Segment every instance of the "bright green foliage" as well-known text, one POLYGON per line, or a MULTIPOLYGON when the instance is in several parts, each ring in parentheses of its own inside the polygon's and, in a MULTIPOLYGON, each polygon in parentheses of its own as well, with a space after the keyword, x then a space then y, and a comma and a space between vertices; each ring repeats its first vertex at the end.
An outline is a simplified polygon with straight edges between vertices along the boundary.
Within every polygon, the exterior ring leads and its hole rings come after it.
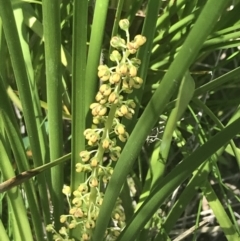
POLYGON ((234 177, 238 177, 240 165, 239 134, 240 130, 239 64, 240 25, 239 21, 240 1, 216 0, 179 0, 175 1, 151 0, 96 0, 48 1, 0 0, 0 204, 0 240, 78 241, 83 240, 103 241, 108 240, 126 241, 189 240, 213 240, 213 234, 220 240, 240 241, 240 231, 238 223, 239 184, 234 177), (209 214, 214 219, 209 221, 209 214))

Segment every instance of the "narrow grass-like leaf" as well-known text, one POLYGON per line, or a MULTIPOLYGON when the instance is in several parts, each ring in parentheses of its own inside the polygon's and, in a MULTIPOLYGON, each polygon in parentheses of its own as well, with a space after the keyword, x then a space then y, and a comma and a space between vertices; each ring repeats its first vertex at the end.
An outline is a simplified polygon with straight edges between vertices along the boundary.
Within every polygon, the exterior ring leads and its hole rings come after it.
POLYGON ((85 111, 87 107, 86 104, 86 81, 85 77, 86 71, 86 60, 87 48, 86 44, 87 40, 87 22, 88 0, 79 1, 74 1, 73 26, 73 39, 72 62, 73 66, 72 75, 72 157, 71 182, 72 190, 75 190, 80 183, 84 182, 84 178, 83 175, 79 174, 76 175, 76 171, 75 167, 77 162, 81 162, 81 159, 79 155, 79 152, 85 149, 85 140, 83 134, 86 124, 85 122, 86 118, 86 113, 85 111))
MULTIPOLYGON (((60 2, 57 0, 47 1, 49 0, 43 0, 43 25, 44 29, 45 49, 46 76, 47 88, 48 112, 49 138, 50 155, 51 161, 55 159, 62 156, 63 152, 62 114, 62 99, 61 70, 62 72, 60 53, 61 44, 60 25, 60 2)), ((62 165, 60 165, 51 169, 52 179, 51 185, 54 210, 55 225, 57 229, 60 227, 60 223, 59 218, 63 211, 63 203, 58 203, 62 198, 63 176, 63 169, 62 165)))
MULTIPOLYGON (((35 120, 37 127, 38 133, 37 131, 38 136, 35 138, 39 140, 41 151, 41 158, 43 163, 49 160, 48 151, 47 139, 47 135, 46 130, 44 125, 42 125, 43 119, 38 92, 38 88, 36 87, 36 83, 34 77, 34 71, 33 69, 31 55, 29 47, 28 39, 28 35, 26 27, 23 22, 23 12, 22 8, 15 8, 14 11, 14 16, 15 16, 18 33, 20 40, 21 47, 23 51, 23 56, 28 76, 28 79, 30 83, 30 89, 32 98, 32 102, 34 107, 35 120)), ((47 199, 43 199, 41 203, 44 210, 45 210, 44 215, 44 219, 47 224, 50 221, 49 204, 47 199)), ((41 188, 42 197, 43 196, 47 197, 47 193, 45 188, 41 188)), ((35 228, 40 228, 39 223, 35 228)), ((39 177, 43 181, 45 181, 43 177, 39 177)), ((38 163, 35 162, 35 166, 38 166, 38 163)), ((43 182, 40 186, 44 187, 43 182)), ((41 237, 43 235, 36 235, 41 237)), ((21 172, 24 169, 20 169, 21 172)))
MULTIPOLYGON (((88 107, 86 101, 87 96, 89 91, 91 92, 93 90, 86 90, 86 71, 87 49, 87 33, 88 1, 86 0, 79 1, 75 0, 73 10, 73 37, 72 60, 72 105, 72 140, 71 145, 72 149, 71 168, 71 190, 76 190, 80 183, 83 183, 85 179, 85 175, 82 173, 76 173, 76 163, 81 162, 82 161, 79 155, 80 151, 85 150, 85 139, 83 133, 86 127, 86 111, 85 111, 88 107)), ((81 233, 80 226, 71 232, 73 237, 77 240, 81 233)))
POLYGON ((227 82, 231 81, 239 76, 240 72, 240 67, 237 67, 237 68, 209 82, 205 84, 200 87, 197 88, 194 93, 194 96, 198 96, 206 92, 214 89, 217 88, 217 87, 227 83, 227 82))
MULTIPOLYGON (((38 138, 36 138, 38 132, 35 120, 34 111, 33 105, 31 99, 32 99, 31 94, 30 87, 24 61, 21 47, 13 14, 13 11, 11 6, 11 2, 8 0, 3 2, 4 8, 0 8, 0 13, 2 20, 5 35, 12 63, 13 69, 15 76, 23 108, 23 112, 29 137, 31 147, 34 159, 37 165, 41 165, 42 163, 41 157, 40 146, 38 138)), ((1 3, 2 0, 0 0, 0 5, 1 3)))
POLYGON ((97 88, 98 84, 97 77, 97 68, 99 64, 100 56, 102 45, 102 41, 104 34, 104 29, 106 18, 108 8, 109 0, 101 1, 103 0, 96 0, 95 2, 94 11, 94 15, 93 19, 91 35, 90 40, 88 54, 86 72, 86 83, 85 87, 86 103, 86 114, 89 110, 89 107, 93 100, 96 93, 97 88))
POLYGON ((166 28, 166 23, 172 15, 176 14, 177 11, 184 5, 185 1, 186 0, 180 0, 178 1, 173 3, 173 2, 169 4, 169 5, 166 9, 164 13, 158 18, 157 25, 157 31, 159 32, 154 39, 154 44, 162 38, 163 31, 162 34, 160 31, 165 28, 166 28))
MULTIPOLYGON (((191 179, 172 208, 165 220, 163 226, 164 232, 168 233, 173 229, 174 225, 177 221, 180 216, 184 211, 186 207, 192 199, 198 190, 198 189, 202 183, 203 182, 205 181, 209 173, 208 166, 208 164, 204 164, 196 171, 191 179)), ((160 231, 155 240, 159 240, 162 235, 160 231)))
MULTIPOLYGON (((44 40, 43 35, 43 28, 42 24, 37 18, 35 15, 34 11, 30 5, 24 5, 23 8, 24 19, 24 23, 34 32, 42 39, 44 40)), ((72 70, 72 63, 71 56, 67 50, 62 46, 61 47, 61 59, 62 63, 67 69, 70 73, 72 70)))
MULTIPOLYGON (((32 240, 33 238, 31 232, 30 226, 28 221, 27 214, 23 201, 20 191, 18 188, 13 188, 7 192, 8 199, 11 204, 9 208, 13 211, 12 217, 14 216, 17 224, 14 230, 14 226, 13 228, 13 232, 19 233, 20 239, 18 240, 32 240)), ((6 115, 2 109, 1 108, 0 115, 0 147, 1 157, 4 162, 0 162, 0 167, 2 175, 5 180, 10 178, 14 176, 15 175, 12 166, 10 158, 10 151, 8 147, 8 143, 4 128, 4 122, 3 115, 6 115)))
MULTIPOLYGON (((17 123, 13 112, 12 107, 7 96, 6 92, 4 92, 4 85, 0 79, 0 91, 1 95, 0 100, 0 110, 2 110, 5 129, 8 137, 9 143, 13 152, 19 171, 21 172, 29 169, 28 159, 27 159, 26 155, 20 134, 17 130, 17 123)), ((40 237, 44 236, 41 221, 38 217, 40 216, 40 209, 38 204, 36 195, 35 190, 31 181, 25 183, 25 189, 28 200, 29 206, 32 216, 32 220, 35 232, 38 240, 40 241, 40 237)))
MULTIPOLYGON (((193 101, 207 114, 211 117, 211 118, 217 125, 220 129, 224 129, 224 125, 221 122, 213 113, 202 101, 196 98, 194 98, 193 101)), ((239 167, 240 169, 240 155, 238 153, 237 148, 234 142, 235 141, 231 141, 230 144, 232 148, 233 152, 235 155, 236 160, 239 167)), ((238 115, 236 118, 240 118, 239 117, 239 111, 237 111, 236 110, 235 115, 238 115)), ((231 122, 233 118, 231 118, 230 122, 227 124, 231 123, 231 122)))
POLYGON ((233 224, 229 218, 222 205, 220 201, 208 181, 207 182, 206 181, 202 187, 202 191, 203 189, 204 193, 209 205, 213 211, 214 214, 219 223, 221 228, 225 235, 228 241, 238 241, 240 237, 239 236, 236 231, 233 224))
POLYGON ((176 127, 177 123, 183 114, 192 98, 194 92, 195 86, 195 85, 194 81, 189 72, 188 70, 182 80, 182 81, 180 86, 178 95, 175 108, 172 111, 168 119, 163 135, 161 143, 159 149, 159 158, 153 160, 155 160, 156 161, 151 163, 152 173, 152 188, 155 184, 156 180, 160 178, 163 175, 164 171, 162 163, 163 163, 167 164, 167 160, 172 140, 173 133, 176 127))
MULTIPOLYGON (((23 113, 31 148, 32 153, 35 166, 40 166, 42 163, 42 158, 40 144, 38 137, 38 130, 37 125, 35 119, 34 109, 32 101, 31 89, 29 79, 26 71, 26 67, 22 51, 18 34, 11 4, 9 0, 1 2, 0 0, 0 5, 5 7, 0 8, 0 13, 2 20, 4 31, 5 36, 9 51, 13 69, 21 101, 23 108, 23 113)), ((47 200, 46 183, 45 177, 40 175, 38 178, 40 184, 39 186, 40 194, 43 199, 43 203, 46 213, 45 220, 49 220, 50 214, 49 209, 49 205, 46 205, 47 200)))
POLYGON ((0 221, 0 240, 9 241, 11 240, 9 239, 5 229, 1 220, 0 221))

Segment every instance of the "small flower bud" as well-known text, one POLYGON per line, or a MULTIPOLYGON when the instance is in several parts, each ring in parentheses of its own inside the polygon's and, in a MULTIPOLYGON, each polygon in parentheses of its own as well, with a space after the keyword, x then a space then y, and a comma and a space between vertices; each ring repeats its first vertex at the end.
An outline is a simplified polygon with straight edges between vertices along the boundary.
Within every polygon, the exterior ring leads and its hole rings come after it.
POLYGON ((115 153, 111 153, 110 156, 111 160, 113 161, 117 161, 119 159, 120 155, 120 152, 118 156, 118 153, 114 152, 115 153))
POLYGON ((76 210, 74 214, 74 217, 79 218, 83 217, 84 215, 84 214, 81 208, 77 207, 79 208, 76 208, 76 210))
POLYGON ((111 74, 109 81, 112 85, 113 84, 119 83, 119 82, 121 78, 120 74, 115 72, 111 74))
POLYGON ((98 115, 102 116, 106 114, 107 110, 107 108, 105 106, 98 103, 93 103, 90 105, 90 109, 92 109, 92 115, 94 116, 98 116, 98 115))
POLYGON ((111 87, 110 86, 106 84, 102 84, 99 89, 100 93, 104 95, 102 96, 109 96, 111 92, 111 87))
POLYGON ((132 89, 133 88, 135 83, 133 79, 134 78, 130 78, 128 83, 130 88, 132 89))
POLYGON ((97 197, 96 202, 97 205, 100 206, 101 206, 103 202, 103 198, 101 197, 97 197))
POLYGON ((134 88, 140 88, 143 82, 143 79, 139 77, 135 77, 133 78, 134 84, 134 88))
POLYGON ((74 220, 72 220, 70 224, 68 226, 69 229, 72 229, 76 227, 77 225, 76 221, 74 220))
POLYGON ((98 73, 98 77, 101 79, 99 80, 106 81, 109 79, 110 75, 110 73, 103 71, 99 71, 98 73))
POLYGON ((95 157, 93 157, 90 161, 91 168, 92 167, 97 167, 99 163, 98 159, 95 157))
POLYGON ((111 140, 109 138, 105 138, 102 142, 102 145, 103 149, 108 149, 111 144, 111 140))
POLYGON ((122 57, 120 53, 116 50, 114 50, 110 55, 110 60, 116 62, 120 61, 122 57))
POLYGON ((59 232, 61 235, 65 235, 66 236, 67 235, 67 231, 66 227, 61 227, 59 231, 59 232))
MULTIPOLYGON (((106 169, 109 175, 112 175, 114 170, 112 167, 108 166, 106 169)), ((120 154, 121 148, 118 146, 116 146, 116 150, 120 151, 119 152, 120 154)))
POLYGON ((82 240, 85 241, 90 240, 90 234, 86 233, 83 233, 82 236, 82 240))
POLYGON ((131 93, 133 90, 129 82, 128 78, 124 78, 123 82, 122 83, 122 90, 126 93, 131 93))
POLYGON ((121 222, 125 222, 126 218, 125 214, 123 213, 121 213, 121 215, 119 219, 121 222))
POLYGON ((98 92, 96 96, 95 95, 95 100, 99 102, 100 100, 104 98, 104 96, 100 93, 102 92, 98 92))
POLYGON ((123 142, 124 142, 128 139, 129 135, 126 131, 124 134, 118 135, 119 140, 123 142))
POLYGON ((125 48, 125 40, 117 36, 113 37, 110 41, 111 46, 115 48, 125 48))
POLYGON ((98 113, 99 116, 104 116, 106 114, 107 110, 108 109, 104 106, 102 106, 98 113))
MULTIPOLYGON (((99 214, 99 211, 96 209, 95 209, 90 213, 90 217, 92 220, 96 220, 99 214)), ((97 201, 96 200, 96 205, 98 205, 97 201)))
POLYGON ((70 215, 73 215, 77 208, 75 207, 74 207, 70 209, 69 212, 70 215))
POLYGON ((75 207, 79 207, 82 206, 82 200, 79 198, 77 197, 73 199, 72 202, 73 203, 75 207))
POLYGON ((109 68, 105 65, 100 65, 98 68, 98 77, 103 81, 104 81, 108 80, 110 76, 110 72, 109 68))
POLYGON ((61 236, 60 238, 58 234, 54 234, 53 236, 53 240, 56 241, 62 241, 62 240, 61 236))
POLYGON ((93 103, 90 105, 90 109, 92 109, 92 110, 98 107, 99 106, 101 105, 98 103, 93 103))
POLYGON ((118 220, 120 219, 120 214, 118 212, 114 212, 113 217, 113 219, 118 220))
POLYGON ((76 190, 73 192, 73 195, 76 197, 82 197, 82 193, 80 191, 76 190))
POLYGON ((85 168, 83 164, 79 163, 77 163, 76 166, 76 172, 80 173, 78 172, 84 172, 85 170, 85 168))
POLYGON ((97 115, 96 117, 93 117, 93 123, 97 125, 98 124, 100 123, 100 119, 97 115))
POLYGON ((90 188, 91 187, 97 187, 98 185, 98 181, 96 177, 92 177, 89 181, 90 188))
POLYGON ((98 102, 101 104, 104 105, 107 101, 107 97, 106 97, 98 102))
POLYGON ((122 105, 120 108, 121 113, 124 115, 126 115, 128 112, 128 107, 126 105, 122 105))
POLYGON ((134 108, 136 107, 136 105, 134 101, 133 100, 129 100, 126 102, 129 107, 134 108))
POLYGON ((131 42, 129 42, 128 44, 127 42, 127 47, 129 51, 131 54, 135 54, 137 50, 135 47, 137 46, 133 43, 131 42))
POLYGON ((122 134, 126 133, 125 132, 125 126, 121 124, 119 124, 115 126, 114 130, 117 135, 122 134))
POLYGON ((105 104, 107 101, 107 97, 105 96, 100 92, 98 92, 95 98, 95 100, 99 102, 101 104, 105 104))
POLYGON ((118 93, 114 92, 112 92, 109 97, 108 100, 109 103, 111 104, 115 104, 119 102, 119 98, 118 93))
POLYGON ((52 232, 54 229, 52 224, 48 224, 46 227, 46 231, 48 232, 52 232))
POLYGON ((140 46, 142 46, 146 41, 146 37, 141 35, 136 35, 134 39, 134 42, 138 44, 140 46))
POLYGON ((108 70, 108 66, 106 65, 99 65, 98 68, 99 71, 106 70, 104 71, 108 70))
POLYGON ((110 151, 110 156, 111 160, 116 161, 117 161, 120 156, 121 148, 118 146, 115 147, 110 150, 111 152, 110 151))
POLYGON ((61 215, 60 218, 60 222, 62 223, 66 222, 67 218, 67 216, 65 215, 61 215))
POLYGON ((77 190, 83 194, 87 193, 88 191, 88 187, 86 183, 83 183, 79 185, 77 190))
POLYGON ((133 65, 137 67, 139 67, 141 63, 141 60, 137 58, 131 58, 130 60, 132 64, 133 65))
POLYGON ((116 72, 121 75, 126 75, 128 71, 128 69, 127 64, 123 63, 119 64, 116 68, 116 72))
POLYGON ((86 151, 81 151, 80 154, 79 154, 82 159, 83 162, 87 162, 90 158, 90 152, 89 152, 85 150, 86 151))
POLYGON ((136 67, 132 65, 132 66, 129 67, 129 74, 131 77, 135 77, 137 74, 137 68, 136 67))
POLYGON ((129 78, 125 77, 122 82, 122 87, 123 89, 127 89, 131 87, 129 87, 128 79, 129 78))
POLYGON ((133 113, 131 112, 129 112, 123 116, 127 119, 132 119, 133 115, 133 113))
POLYGON ((71 192, 71 190, 70 186, 64 185, 64 186, 62 190, 63 194, 67 195, 65 196, 70 196, 71 192))
POLYGON ((100 137, 98 133, 93 132, 91 136, 89 137, 89 141, 93 143, 93 144, 97 142, 98 141, 100 137))
MULTIPOLYGON (((94 131, 94 130, 90 128, 86 128, 88 129, 85 129, 83 133, 87 140, 88 139, 89 139, 92 134, 94 131)), ((99 103, 94 103, 97 104, 99 103)))
POLYGON ((98 171, 98 175, 101 176, 104 174, 105 170, 104 169, 106 168, 104 168, 100 166, 99 165, 98 171))
POLYGON ((131 49, 129 49, 129 53, 131 54, 135 54, 137 51, 137 49, 133 48, 131 49))
POLYGON ((107 184, 109 182, 110 178, 110 177, 106 175, 105 174, 102 178, 103 183, 107 184))
POLYGON ((91 108, 91 105, 90 107, 92 110, 92 112, 91 112, 93 116, 97 116, 99 111, 99 106, 97 106, 93 108, 91 108))
POLYGON ((118 230, 114 230, 112 233, 115 238, 119 236, 120 235, 120 231, 118 230))
POLYGON ((85 222, 85 226, 87 229, 91 229, 95 227, 95 222, 92 220, 87 220, 86 224, 85 222))
POLYGON ((119 25, 121 29, 125 31, 128 30, 130 24, 128 20, 129 19, 123 19, 119 21, 119 25))
POLYGON ((117 117, 122 117, 123 115, 120 110, 121 109, 117 109, 116 114, 117 117))
POLYGON ((134 109, 129 107, 129 109, 128 107, 129 113, 134 114, 135 114, 135 113, 134 109))

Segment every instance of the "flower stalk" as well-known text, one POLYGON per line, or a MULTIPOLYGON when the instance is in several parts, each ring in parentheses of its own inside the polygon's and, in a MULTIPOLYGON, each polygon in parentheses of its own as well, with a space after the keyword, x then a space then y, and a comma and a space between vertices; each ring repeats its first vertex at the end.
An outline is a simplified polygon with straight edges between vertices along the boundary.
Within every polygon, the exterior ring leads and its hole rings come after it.
MULTIPOLYGON (((119 27, 126 32, 126 41, 118 36, 113 37, 110 42, 111 46, 115 48, 110 55, 110 60, 115 62, 115 66, 110 68, 106 65, 99 65, 98 70, 98 76, 101 82, 99 89, 95 97, 95 102, 90 105, 91 112, 93 117, 93 123, 92 128, 85 129, 84 134, 90 150, 85 150, 80 152, 81 162, 76 165, 76 172, 86 172, 88 176, 87 180, 79 185, 78 189, 73 191, 72 205, 69 202, 69 215, 62 215, 59 220, 66 225, 61 231, 61 235, 64 239, 59 239, 59 234, 52 228, 52 232, 55 232, 56 240, 74 240, 68 238, 69 229, 73 229, 78 225, 82 225, 82 235, 81 240, 90 240, 94 229, 96 220, 103 201, 105 188, 110 179, 113 172, 112 162, 116 162, 120 156, 121 148, 116 144, 119 142, 126 142, 129 135, 124 126, 121 122, 122 118, 131 119, 134 113, 134 109, 136 105, 133 100, 126 99, 127 95, 140 87, 143 81, 140 77, 137 76, 137 71, 141 61, 136 58, 129 58, 146 42, 146 37, 139 35, 135 36, 134 40, 130 42, 129 27, 129 22, 126 18, 119 22, 119 27)), ((108 228, 106 235, 113 240, 120 234, 121 230, 125 225, 125 215, 119 198, 112 214, 112 226, 108 228)), ((70 192, 70 188, 65 186, 63 192, 69 200, 70 192)), ((47 230, 51 230, 50 225, 47 230)))

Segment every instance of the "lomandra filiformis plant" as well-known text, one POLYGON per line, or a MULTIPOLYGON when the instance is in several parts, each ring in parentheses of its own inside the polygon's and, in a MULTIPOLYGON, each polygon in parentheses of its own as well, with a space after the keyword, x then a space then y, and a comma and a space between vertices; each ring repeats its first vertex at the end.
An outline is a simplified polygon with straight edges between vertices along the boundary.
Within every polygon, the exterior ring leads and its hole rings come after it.
MULTIPOLYGON (((48 225, 47 230, 54 232, 54 240, 58 241, 63 240, 74 240, 69 237, 69 230, 81 224, 81 240, 90 240, 95 227, 96 220, 103 201, 105 188, 113 172, 112 162, 116 162, 120 155, 121 147, 117 145, 118 141, 126 142, 129 135, 121 121, 122 118, 131 119, 134 113, 135 104, 133 100, 127 99, 127 94, 133 92, 134 89, 140 88, 143 81, 136 73, 141 62, 139 59, 132 57, 142 45, 146 42, 146 38, 141 35, 135 36, 134 40, 130 42, 129 31, 129 21, 125 19, 119 22, 119 27, 126 32, 126 40, 116 36, 111 39, 110 44, 114 49, 110 55, 110 60, 114 62, 115 66, 110 68, 106 65, 99 65, 98 70, 98 76, 101 82, 100 88, 95 98, 95 102, 90 105, 91 112, 93 116, 93 124, 92 128, 86 129, 84 135, 89 146, 88 150, 81 151, 80 156, 83 162, 76 165, 76 172, 88 172, 88 179, 83 183, 81 183, 77 189, 73 191, 73 196, 71 200, 71 191, 69 186, 64 186, 63 191, 67 198, 69 205, 69 214, 60 216, 60 222, 66 225, 60 229, 59 234, 54 230, 53 225, 48 225)), ((112 213, 112 225, 106 232, 107 240, 115 240, 125 225, 125 215, 119 198, 112 213)))

